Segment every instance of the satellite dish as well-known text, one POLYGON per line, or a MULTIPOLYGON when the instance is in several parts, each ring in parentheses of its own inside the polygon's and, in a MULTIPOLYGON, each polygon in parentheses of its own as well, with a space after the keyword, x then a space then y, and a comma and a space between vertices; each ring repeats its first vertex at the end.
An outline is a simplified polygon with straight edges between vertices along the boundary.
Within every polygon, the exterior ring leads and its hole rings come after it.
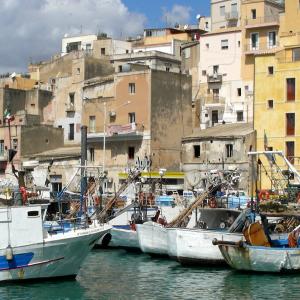
POLYGON ((201 17, 201 15, 199 14, 197 14, 196 18, 198 21, 201 17))
POLYGON ((9 76, 9 77, 13 79, 15 78, 17 74, 14 72, 9 76))
POLYGON ((184 24, 184 28, 186 31, 189 27, 189 25, 187 23, 185 26, 184 24))
POLYGON ((64 36, 64 38, 67 38, 69 36, 68 33, 65 33, 64 36))

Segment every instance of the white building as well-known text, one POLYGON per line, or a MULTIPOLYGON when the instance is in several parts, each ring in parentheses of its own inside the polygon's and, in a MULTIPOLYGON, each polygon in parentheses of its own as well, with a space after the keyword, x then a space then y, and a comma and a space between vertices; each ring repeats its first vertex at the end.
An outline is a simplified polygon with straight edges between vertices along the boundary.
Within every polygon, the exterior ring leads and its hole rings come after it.
POLYGON ((221 28, 236 27, 240 26, 240 19, 241 21, 240 12, 240 6, 241 0, 211 0, 211 28, 213 31, 221 28))
POLYGON ((62 56, 73 51, 80 51, 82 50, 87 51, 91 51, 93 48, 93 44, 97 39, 97 35, 93 34, 86 35, 70 36, 66 34, 62 40, 62 45, 61 54, 62 56))
POLYGON ((249 101, 247 91, 241 79, 241 56, 242 52, 241 45, 241 30, 238 28, 229 28, 210 32, 202 36, 200 40, 200 57, 199 70, 200 92, 201 118, 201 128, 207 128, 212 126, 217 123, 251 122, 252 118, 252 105, 249 101))

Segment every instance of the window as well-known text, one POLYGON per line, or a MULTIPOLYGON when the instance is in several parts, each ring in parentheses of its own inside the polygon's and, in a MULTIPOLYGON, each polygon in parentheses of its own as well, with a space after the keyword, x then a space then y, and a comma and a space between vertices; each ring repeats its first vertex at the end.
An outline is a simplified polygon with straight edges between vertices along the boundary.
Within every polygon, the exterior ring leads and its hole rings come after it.
POLYGON ((14 138, 12 141, 12 148, 15 150, 17 150, 18 146, 18 139, 14 138))
POLYGON ((268 75, 273 75, 274 73, 274 67, 272 66, 268 66, 268 75))
POLYGON ((268 34, 268 48, 272 48, 276 47, 276 32, 274 31, 270 32, 268 34))
POLYGON ((74 124, 69 124, 69 140, 74 140, 74 124))
POLYGON ((219 65, 214 65, 213 68, 213 74, 218 74, 219 69, 219 65))
POLYGON ((90 133, 94 133, 96 129, 95 127, 96 123, 95 125, 96 117, 94 116, 89 116, 89 131, 90 133))
POLYGON ((232 3, 231 6, 231 11, 232 13, 236 13, 237 11, 237 3, 232 3))
POLYGON ((240 122, 244 121, 243 115, 243 111, 238 111, 236 112, 237 116, 237 121, 240 122))
POLYGON ((202 70, 202 76, 206 76, 207 72, 206 74, 206 70, 202 70))
POLYGON ((89 44, 86 44, 86 51, 90 51, 92 46, 91 43, 87 43, 89 44))
POLYGON ((135 114, 136 113, 132 112, 128 114, 129 119, 129 123, 135 123, 136 119, 135 114))
POLYGON ((101 55, 105 55, 105 48, 101 48, 101 55))
POLYGON ((129 83, 129 94, 135 94, 136 90, 135 83, 129 83))
POLYGON ((209 49, 209 43, 204 44, 206 45, 206 49, 209 49))
POLYGON ((199 158, 200 156, 200 145, 194 145, 194 158, 199 158))
POLYGON ((295 143, 292 141, 288 141, 290 142, 286 142, 286 156, 289 161, 293 164, 294 164, 295 148, 295 143))
POLYGON ((242 93, 242 89, 241 88, 237 88, 237 96, 240 97, 241 97, 242 93))
POLYGON ((219 101, 219 89, 213 89, 213 100, 215 101, 219 101))
POLYGON ((240 48, 241 43, 242 42, 238 41, 238 47, 240 48))
POLYGON ((95 149, 93 148, 89 148, 89 160, 92 162, 96 161, 95 160, 95 149))
POLYGON ((295 101, 295 78, 288 78, 286 79, 287 87, 287 93, 286 98, 287 96, 287 101, 295 101))
POLYGON ((220 16, 225 16, 225 6, 220 6, 220 16))
POLYGON ((74 106, 75 102, 75 93, 69 93, 69 104, 72 106, 74 106))
POLYGON ((286 135, 291 136, 295 135, 295 113, 286 113, 286 135))
POLYGON ((28 217, 39 217, 39 211, 28 211, 27 213, 28 217))
POLYGON ((214 126, 214 124, 218 123, 218 110, 213 110, 212 113, 212 126, 214 126))
POLYGON ((228 50, 229 46, 228 48, 228 39, 224 40, 221 40, 221 50, 228 50))
POLYGON ((269 109, 273 109, 274 105, 273 100, 268 100, 268 107, 269 109))
POLYGON ((77 68, 77 75, 80 75, 80 68, 77 68))
POLYGON ((251 44, 251 49, 249 50, 258 50, 259 48, 259 34, 257 33, 252 33, 250 34, 251 44))
POLYGON ((208 29, 209 27, 209 23, 207 22, 205 22, 205 28, 208 29))
POLYGON ((300 48, 296 48, 292 50, 292 53, 293 61, 300 61, 300 48))
POLYGON ((170 72, 170 67, 166 67, 166 72, 170 72))
POLYGON ((226 157, 229 158, 233 156, 233 145, 231 144, 226 144, 226 157))
POLYGON ((251 15, 252 19, 256 19, 257 15, 256 14, 256 9, 252 9, 251 11, 251 15))
POLYGON ((135 148, 133 147, 128 147, 128 159, 134 159, 135 152, 135 148))
POLYGON ((4 154, 4 140, 0 140, 0 156, 3 156, 4 154))

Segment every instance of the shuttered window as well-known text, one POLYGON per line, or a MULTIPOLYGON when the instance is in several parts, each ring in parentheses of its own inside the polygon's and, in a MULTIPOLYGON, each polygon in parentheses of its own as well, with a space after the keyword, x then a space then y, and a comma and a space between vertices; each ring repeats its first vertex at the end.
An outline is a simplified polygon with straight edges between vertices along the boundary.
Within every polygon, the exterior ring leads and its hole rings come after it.
POLYGON ((286 135, 291 136, 291 135, 295 135, 295 113, 287 113, 286 116, 286 135))
POLYGON ((295 78, 288 78, 286 79, 287 85, 287 101, 294 101, 295 99, 295 78))

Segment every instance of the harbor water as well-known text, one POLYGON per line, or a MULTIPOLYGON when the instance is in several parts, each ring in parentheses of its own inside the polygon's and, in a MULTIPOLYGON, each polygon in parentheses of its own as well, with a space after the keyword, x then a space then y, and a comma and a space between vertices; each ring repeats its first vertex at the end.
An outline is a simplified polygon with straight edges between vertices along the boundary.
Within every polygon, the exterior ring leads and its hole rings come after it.
POLYGON ((176 261, 154 258, 143 254, 129 253, 124 250, 98 249, 92 251, 86 259, 76 280, 67 280, 10 284, 0 284, 0 300, 17 300, 54 299, 58 300, 85 299, 91 300, 104 299, 232 299, 300 299, 300 275, 282 275, 241 273, 227 268, 199 268, 182 267, 176 261))

